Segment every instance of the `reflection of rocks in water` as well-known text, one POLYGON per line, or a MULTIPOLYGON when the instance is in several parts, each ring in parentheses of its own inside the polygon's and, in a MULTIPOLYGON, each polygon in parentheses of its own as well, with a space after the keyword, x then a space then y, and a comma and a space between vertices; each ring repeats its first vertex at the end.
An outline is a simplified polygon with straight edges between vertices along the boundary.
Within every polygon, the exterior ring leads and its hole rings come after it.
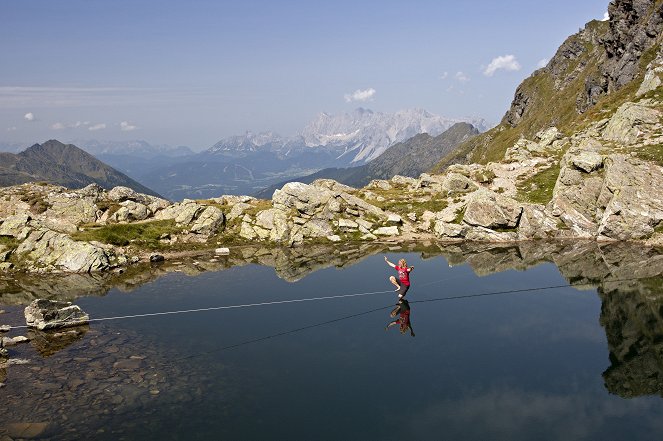
POLYGON ((39 354, 44 357, 50 356, 58 352, 71 345, 78 340, 82 339, 89 329, 89 325, 83 325, 65 329, 48 331, 28 330, 28 336, 30 343, 39 354))
POLYGON ((656 394, 663 395, 663 279, 659 277, 640 282, 640 289, 631 291, 613 290, 609 292, 598 291, 603 301, 600 321, 606 332, 609 348, 611 365, 603 374, 606 387, 610 392, 626 398, 644 395, 656 394))
POLYGON ((607 289, 642 289, 638 280, 625 281, 637 277, 652 277, 663 273, 663 253, 641 244, 614 243, 602 244, 592 241, 555 242, 531 241, 511 244, 492 244, 472 242, 452 243, 353 243, 340 246, 322 244, 288 248, 237 247, 227 256, 203 255, 169 259, 159 265, 141 265, 129 267, 125 273, 75 274, 65 276, 43 275, 39 277, 0 276, 0 304, 26 304, 37 298, 72 301, 81 296, 103 295, 112 288, 128 292, 143 284, 175 271, 191 276, 248 264, 256 264, 273 267, 280 278, 294 282, 315 271, 330 267, 344 267, 353 265, 374 254, 388 252, 420 252, 423 258, 443 255, 452 266, 467 264, 480 276, 513 269, 521 270, 547 262, 554 263, 565 278, 580 289, 589 289, 601 285, 607 289))
MULTIPOLYGON (((0 382, 7 383, 0 391, 3 403, 12 403, 0 412, 0 438, 30 424, 40 424, 58 439, 120 439, 124 433, 140 434, 149 437, 151 427, 133 417, 139 408, 144 419, 161 423, 175 415, 186 412, 188 407, 204 400, 210 384, 219 385, 219 364, 207 360, 203 363, 180 360, 178 351, 128 331, 96 326, 86 331, 85 337, 46 358, 40 356, 28 345, 17 346, 13 356, 30 359, 30 364, 10 367, 4 372, 0 371, 0 382)), ((224 399, 232 400, 232 388, 224 386, 224 399)))

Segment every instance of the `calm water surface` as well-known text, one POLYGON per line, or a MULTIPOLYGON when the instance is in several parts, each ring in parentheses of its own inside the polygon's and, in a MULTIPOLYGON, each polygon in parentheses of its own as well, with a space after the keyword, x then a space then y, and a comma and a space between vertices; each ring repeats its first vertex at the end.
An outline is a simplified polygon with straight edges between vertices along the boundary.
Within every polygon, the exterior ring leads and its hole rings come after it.
MULTIPOLYGON (((113 333, 130 335, 119 349, 137 352, 146 345, 166 357, 143 360, 145 369, 177 368, 155 394, 119 404, 99 391, 103 412, 80 423, 80 432, 57 430, 63 412, 52 411, 50 435, 57 439, 85 437, 134 439, 369 440, 415 439, 520 440, 543 439, 658 439, 663 426, 660 380, 648 371, 623 373, 609 354, 621 348, 611 348, 606 335, 616 328, 620 336, 628 334, 629 312, 639 308, 621 305, 618 292, 600 297, 594 287, 584 286, 444 300, 443 298, 568 284, 556 265, 546 262, 525 270, 509 270, 480 277, 467 265, 450 267, 444 256, 422 259, 419 253, 390 253, 392 262, 404 256, 414 268, 409 297, 414 336, 400 334, 397 327, 385 330, 395 295, 388 293, 329 300, 92 323, 88 334, 44 361, 52 376, 60 370, 76 370, 86 382, 86 354, 95 335, 113 333), (655 385, 638 393, 637 381, 655 385), (185 403, 177 397, 189 390, 185 403)), ((191 277, 175 272, 127 293, 114 290, 104 297, 87 297, 75 301, 93 317, 102 317, 390 290, 387 277, 393 273, 378 253, 344 269, 330 268, 315 271, 294 284, 279 279, 272 268, 250 265, 191 277)), ((31 395, 17 390, 29 384, 28 380, 12 382, 14 377, 44 375, 25 366, 9 367, 5 387, 0 392, 6 406, 29 409, 29 399, 46 406, 40 389, 31 395)), ((27 358, 38 357, 30 346, 22 345, 18 354, 27 358)), ((66 396, 71 388, 52 380, 57 393, 66 396)), ((76 403, 71 403, 64 413, 76 413, 76 403)), ((657 345, 656 338, 640 340, 657 345)), ((84 396, 75 398, 85 406, 84 396)))

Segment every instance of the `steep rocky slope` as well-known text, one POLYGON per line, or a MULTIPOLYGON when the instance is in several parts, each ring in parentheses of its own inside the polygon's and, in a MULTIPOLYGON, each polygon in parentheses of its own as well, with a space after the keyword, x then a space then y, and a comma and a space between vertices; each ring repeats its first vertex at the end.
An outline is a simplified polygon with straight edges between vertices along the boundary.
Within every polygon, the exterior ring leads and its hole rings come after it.
POLYGON ((478 137, 469 141, 437 164, 432 170, 438 172, 452 163, 484 163, 501 160, 506 150, 522 137, 531 139, 537 132, 553 126, 568 135, 584 130, 593 123, 612 116, 622 103, 639 100, 642 95, 636 93, 650 71, 647 66, 660 54, 661 34, 663 27, 663 0, 613 0, 608 7, 610 19, 604 22, 594 21, 589 23, 578 33, 568 38, 560 47, 547 66, 536 71, 517 88, 512 104, 499 125, 478 137))

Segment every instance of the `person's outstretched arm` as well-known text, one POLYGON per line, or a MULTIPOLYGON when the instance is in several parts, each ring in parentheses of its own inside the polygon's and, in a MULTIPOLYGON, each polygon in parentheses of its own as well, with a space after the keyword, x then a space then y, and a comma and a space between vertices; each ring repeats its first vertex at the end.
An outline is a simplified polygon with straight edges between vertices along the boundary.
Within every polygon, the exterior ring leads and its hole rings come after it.
POLYGON ((392 267, 395 267, 395 264, 394 264, 388 260, 386 256, 384 256, 384 259, 387 264, 392 267))

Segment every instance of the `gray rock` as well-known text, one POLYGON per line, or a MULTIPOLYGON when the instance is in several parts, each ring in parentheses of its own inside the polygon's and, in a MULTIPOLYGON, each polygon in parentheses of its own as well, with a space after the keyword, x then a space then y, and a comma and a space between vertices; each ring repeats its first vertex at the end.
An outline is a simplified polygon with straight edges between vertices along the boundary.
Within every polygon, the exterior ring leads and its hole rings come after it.
POLYGON ((26 229, 31 218, 28 214, 22 213, 5 218, 0 226, 0 236, 8 236, 17 237, 26 229))
POLYGON ((371 181, 370 181, 366 188, 377 189, 386 190, 390 190, 393 188, 389 181, 380 179, 375 179, 371 181))
POLYGON ((465 236, 465 240, 470 241, 493 242, 514 242, 518 240, 517 232, 497 232, 487 228, 481 227, 474 227, 467 232, 465 236))
POLYGON ((400 185, 406 186, 414 188, 417 184, 417 180, 413 178, 399 175, 396 175, 391 178, 391 182, 395 184, 400 185))
POLYGON ((28 342, 31 340, 27 337, 23 336, 18 336, 14 337, 2 337, 2 346, 4 347, 13 346, 21 343, 28 342))
POLYGON ((228 255, 230 252, 229 248, 225 247, 220 247, 222 248, 216 248, 215 250, 215 254, 218 255, 228 255))
POLYGON ((215 234, 223 228, 225 218, 223 212, 218 208, 214 206, 208 206, 202 210, 190 227, 190 231, 195 234, 210 235, 215 234))
POLYGON ((121 207, 109 218, 116 222, 127 222, 144 220, 150 216, 151 212, 146 205, 129 200, 120 203, 121 207))
POLYGON ((377 236, 397 236, 400 234, 397 226, 390 226, 386 227, 382 227, 375 229, 372 233, 377 236))
POLYGON ((350 192, 355 190, 355 188, 338 182, 332 179, 316 179, 310 184, 315 187, 324 188, 338 193, 343 192, 350 192))
POLYGON ((256 225, 261 228, 267 230, 270 240, 277 242, 283 242, 288 240, 290 232, 290 229, 286 213, 276 208, 260 211, 256 216, 256 225))
POLYGON ((30 327, 36 328, 40 330, 51 329, 80 325, 88 323, 89 319, 88 314, 84 313, 79 307, 68 302, 64 302, 44 299, 36 299, 25 308, 24 314, 26 319, 26 324, 30 327))
POLYGON ((337 225, 340 230, 345 232, 358 230, 359 226, 359 224, 358 223, 348 219, 347 219, 342 218, 337 221, 337 225))
POLYGON ((603 133, 603 138, 609 140, 615 141, 627 144, 633 144, 641 140, 644 134, 653 132, 661 116, 661 112, 642 103, 637 103, 627 102, 620 106, 610 120, 603 133))
POLYGON ((469 229, 468 225, 457 224, 440 221, 435 221, 434 231, 435 235, 440 238, 461 238, 466 234, 469 229))
POLYGON ((334 197, 334 193, 326 189, 298 182, 291 182, 284 185, 282 189, 275 191, 272 197, 273 207, 286 211, 293 208, 307 215, 312 216, 334 197))
POLYGON ((522 211, 522 204, 510 198, 505 197, 485 189, 481 189, 473 194, 467 205, 463 218, 464 222, 470 225, 488 228, 515 228, 518 224, 522 211))
POLYGON ((152 262, 163 262, 165 259, 166 258, 162 255, 158 254, 151 254, 149 259, 151 263, 152 262))
POLYGON ((477 184, 467 177, 461 174, 455 173, 449 173, 444 179, 442 183, 442 189, 446 191, 448 195, 467 193, 475 191, 478 187, 477 184))
POLYGON ((587 173, 590 173, 602 167, 603 163, 603 157, 599 154, 595 152, 587 151, 586 152, 582 152, 572 158, 571 159, 571 164, 577 168, 587 173))
POLYGON ((249 204, 243 202, 239 202, 232 206, 232 207, 230 211, 227 216, 228 220, 231 221, 242 216, 246 210, 251 208, 253 206, 249 204))
POLYGON ((43 229, 34 231, 22 242, 16 250, 16 254, 21 255, 33 262, 38 266, 45 266, 68 272, 90 272, 108 269, 111 265, 109 255, 103 247, 84 242, 75 241, 65 234, 43 229))
POLYGON ((400 215, 393 213, 388 213, 387 223, 393 224, 395 225, 399 225, 403 223, 403 221, 400 215))
POLYGON ((7 325, 0 325, 0 332, 9 332, 11 330, 11 326, 7 325))
POLYGON ((336 235, 329 235, 331 236, 327 236, 327 239, 332 242, 340 242, 341 240, 340 236, 336 235))
POLYGON ((557 219, 548 215, 545 211, 545 207, 541 205, 526 204, 524 205, 518 228, 518 236, 519 240, 542 239, 552 238, 558 235, 559 229, 557 219))

